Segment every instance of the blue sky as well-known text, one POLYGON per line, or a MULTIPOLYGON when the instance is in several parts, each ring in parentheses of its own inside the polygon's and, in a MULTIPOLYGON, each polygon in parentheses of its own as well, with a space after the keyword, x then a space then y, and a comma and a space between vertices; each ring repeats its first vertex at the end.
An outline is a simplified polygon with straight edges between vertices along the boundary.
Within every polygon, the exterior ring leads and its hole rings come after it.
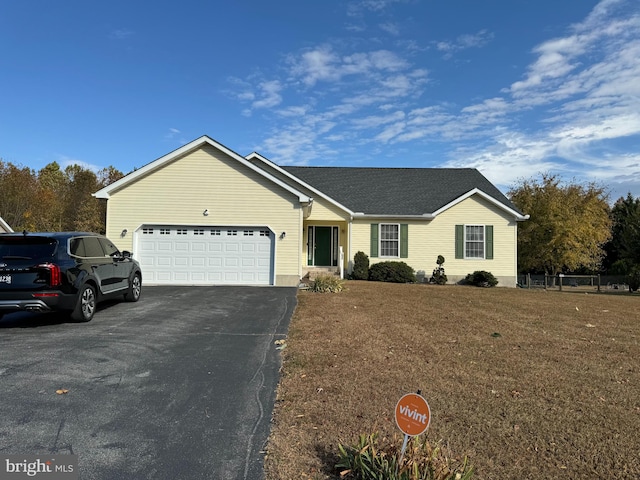
POLYGON ((78 163, 97 169, 111 165, 127 173, 205 134, 244 156, 255 150, 278 164, 401 167, 474 167, 505 191, 523 178, 537 177, 541 172, 557 173, 570 181, 596 181, 610 189, 612 200, 629 192, 640 197, 640 3, 636 0, 424 0, 282 1, 242 0, 230 2, 189 0, 144 2, 113 0, 109 2, 32 0, 0 0, 0 159, 38 170, 49 162, 78 163))

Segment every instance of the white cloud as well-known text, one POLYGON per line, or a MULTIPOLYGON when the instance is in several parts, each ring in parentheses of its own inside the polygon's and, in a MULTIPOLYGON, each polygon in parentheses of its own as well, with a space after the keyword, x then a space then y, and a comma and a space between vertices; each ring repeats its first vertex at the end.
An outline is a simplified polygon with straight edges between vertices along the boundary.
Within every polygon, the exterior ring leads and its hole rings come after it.
POLYGON ((471 48, 479 48, 484 46, 492 40, 494 36, 493 33, 486 30, 482 30, 474 34, 466 34, 458 36, 454 41, 440 41, 435 43, 436 49, 444 53, 444 58, 451 58, 456 52, 471 48))
POLYGON ((80 160, 64 155, 58 154, 57 158, 62 170, 70 166, 76 165, 81 167, 84 169, 89 170, 95 173, 99 172, 103 167, 80 160))
POLYGON ((323 46, 302 53, 299 57, 289 55, 290 71, 292 77, 300 79, 305 86, 312 87, 319 82, 337 82, 347 76, 369 74, 386 71, 390 72, 399 71, 407 67, 408 63, 396 54, 387 50, 382 50, 370 52, 360 52, 349 55, 341 56, 328 46, 323 46))
POLYGON ((398 25, 394 23, 384 23, 379 25, 380 29, 392 35, 396 36, 400 34, 400 29, 398 25))
POLYGON ((181 133, 181 131, 175 128, 169 128, 168 132, 165 134, 165 138, 168 139, 172 139, 181 133))
POLYGON ((282 97, 280 93, 282 86, 279 81, 267 81, 259 84, 260 91, 258 100, 253 101, 252 106, 254 108, 271 108, 279 105, 282 101, 282 97))
POLYGON ((116 40, 124 40, 134 35, 134 32, 130 30, 126 29, 117 29, 110 32, 109 35, 110 38, 116 40))

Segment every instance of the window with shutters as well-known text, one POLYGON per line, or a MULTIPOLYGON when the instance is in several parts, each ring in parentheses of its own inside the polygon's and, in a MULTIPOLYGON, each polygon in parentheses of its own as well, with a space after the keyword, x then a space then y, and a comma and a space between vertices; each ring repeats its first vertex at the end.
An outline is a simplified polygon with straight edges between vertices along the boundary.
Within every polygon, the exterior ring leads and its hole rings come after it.
POLYGON ((492 260, 494 257, 494 229, 493 225, 479 225, 470 224, 466 225, 455 225, 455 258, 460 259, 479 259, 492 260))
POLYGON ((371 226, 370 249, 369 255, 373 258, 381 257, 392 258, 408 258, 409 252, 409 244, 408 240, 409 224, 381 224, 373 223, 371 226))

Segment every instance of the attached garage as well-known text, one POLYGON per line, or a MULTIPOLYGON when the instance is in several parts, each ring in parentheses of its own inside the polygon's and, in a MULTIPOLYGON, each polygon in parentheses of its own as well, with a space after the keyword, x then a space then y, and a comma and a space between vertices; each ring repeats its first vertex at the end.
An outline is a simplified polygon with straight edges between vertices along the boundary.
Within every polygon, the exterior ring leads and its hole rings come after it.
POLYGON ((274 273, 275 235, 267 226, 191 226, 169 225, 143 225, 134 234, 135 253, 141 264, 146 284, 165 285, 273 285, 275 281, 274 273))

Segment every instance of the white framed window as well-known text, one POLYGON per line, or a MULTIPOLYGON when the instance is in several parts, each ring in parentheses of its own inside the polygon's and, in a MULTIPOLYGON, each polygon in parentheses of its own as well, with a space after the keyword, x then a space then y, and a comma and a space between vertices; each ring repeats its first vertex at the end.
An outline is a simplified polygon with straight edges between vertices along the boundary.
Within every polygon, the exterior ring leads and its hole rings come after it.
POLYGON ((170 229, 166 228, 160 228, 160 235, 169 235, 170 233, 170 229))
POLYGON ((379 224, 380 232, 380 257, 393 257, 398 258, 400 255, 400 224, 379 224))
POLYGON ((260 230, 260 236, 268 237, 270 236, 270 232, 267 230, 260 230))
POLYGON ((187 235, 187 229, 177 229, 176 233, 179 235, 187 235))
POLYGON ((221 234, 221 230, 219 229, 211 229, 210 233, 214 236, 220 236, 221 234))
POLYGON ((204 235, 204 229, 194 229, 194 232, 193 230, 194 235, 204 235))
POLYGON ((154 229, 152 228, 143 228, 142 233, 145 235, 153 234, 154 233, 154 229))
POLYGON ((227 230, 227 236, 237 236, 238 232, 237 230, 227 230))
POLYGON ((243 233, 244 236, 252 236, 254 235, 254 231, 250 230, 244 230, 243 233))
POLYGON ((464 248, 465 254, 465 258, 485 259, 485 225, 465 225, 465 243, 464 248))

